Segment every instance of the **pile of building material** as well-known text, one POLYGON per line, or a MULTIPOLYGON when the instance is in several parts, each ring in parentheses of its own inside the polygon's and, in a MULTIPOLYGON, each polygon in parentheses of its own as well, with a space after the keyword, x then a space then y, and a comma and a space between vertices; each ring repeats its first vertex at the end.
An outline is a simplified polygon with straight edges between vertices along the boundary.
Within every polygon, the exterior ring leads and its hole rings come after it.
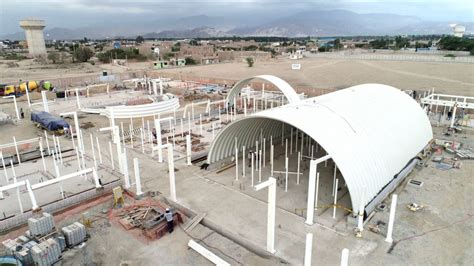
POLYGON ((68 247, 72 247, 77 245, 85 241, 86 239, 87 234, 86 233, 86 229, 84 225, 78 222, 76 222, 68 226, 62 228, 62 230, 61 230, 64 235, 66 243, 68 247))
POLYGON ((62 228, 62 234, 57 231, 54 223, 53 216, 48 213, 43 212, 42 214, 37 214, 28 220, 28 224, 29 230, 25 234, 20 236, 15 239, 8 239, 2 242, 8 255, 12 255, 25 265, 52 265, 61 259, 61 253, 68 247, 72 247, 85 241, 86 239, 86 229, 84 225, 78 222, 62 228))
POLYGON ((59 245, 54 239, 50 238, 36 245, 31 248, 31 255, 35 265, 42 266, 49 266, 55 263, 60 260, 61 256, 61 250, 59 245))
POLYGON ((145 224, 148 228, 152 228, 155 225, 162 221, 159 217, 164 217, 164 213, 159 209, 155 207, 147 206, 149 207, 141 206, 137 206, 129 210, 125 210, 118 216, 123 217, 119 221, 122 226, 126 229, 129 230, 133 228, 145 228, 145 224))
POLYGON ((53 216, 48 213, 44 212, 43 211, 42 216, 36 218, 32 218, 34 217, 28 219, 28 223, 29 231, 31 236, 36 237, 43 236, 51 232, 55 227, 53 219, 53 216))
POLYGON ((469 147, 464 147, 456 150, 456 155, 461 159, 474 159, 474 149, 469 147))

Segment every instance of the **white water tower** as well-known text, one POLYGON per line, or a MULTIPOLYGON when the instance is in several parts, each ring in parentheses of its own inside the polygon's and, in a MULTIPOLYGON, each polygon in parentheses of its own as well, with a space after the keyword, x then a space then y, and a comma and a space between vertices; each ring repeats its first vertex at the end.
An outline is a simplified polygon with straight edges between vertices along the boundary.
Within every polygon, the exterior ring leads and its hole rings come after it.
POLYGON ((24 29, 29 52, 30 55, 35 56, 46 55, 46 50, 44 37, 43 30, 45 27, 45 21, 43 20, 33 18, 29 18, 24 20, 20 21, 20 27, 24 29))
POLYGON ((450 26, 453 30, 453 34, 455 37, 459 37, 462 38, 464 34, 466 29, 465 30, 465 26, 460 25, 456 24, 450 24, 450 26))

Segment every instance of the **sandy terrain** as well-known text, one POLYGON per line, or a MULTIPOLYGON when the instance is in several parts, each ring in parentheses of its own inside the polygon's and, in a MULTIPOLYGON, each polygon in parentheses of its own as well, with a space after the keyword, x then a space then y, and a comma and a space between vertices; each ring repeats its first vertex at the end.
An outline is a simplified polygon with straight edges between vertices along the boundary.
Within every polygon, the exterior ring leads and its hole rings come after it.
POLYGON ((384 61, 342 60, 336 59, 306 58, 297 61, 282 59, 265 62, 256 62, 254 67, 250 68, 244 63, 232 63, 173 69, 162 70, 163 73, 179 73, 185 75, 192 75, 200 77, 230 79, 237 80, 254 75, 271 74, 282 78, 295 87, 312 88, 341 88, 366 83, 384 83, 402 89, 430 89, 434 87, 436 91, 464 95, 474 95, 474 64, 451 63, 384 61), (301 63, 302 70, 291 70, 291 63, 301 63))
POLYGON ((18 61, 19 67, 8 67, 5 60, 0 60, 0 83, 18 82, 20 80, 43 80, 73 77, 77 77, 94 74, 100 75, 103 70, 107 70, 110 74, 114 74, 144 70, 157 74, 167 74, 185 77, 210 78, 222 79, 231 84, 240 79, 251 76, 265 74, 271 74, 283 78, 296 88, 316 88, 320 89, 333 88, 337 89, 365 83, 378 83, 387 84, 402 89, 413 89, 422 90, 434 88, 439 92, 463 95, 474 96, 474 64, 460 63, 393 61, 346 60, 323 58, 306 58, 297 61, 281 58, 270 61, 257 61, 253 67, 249 68, 244 62, 224 63, 220 64, 179 68, 172 68, 164 70, 153 70, 150 62, 130 62, 127 68, 108 64, 101 64, 91 65, 91 63, 54 65, 40 65, 32 60, 18 61), (302 70, 291 70, 291 63, 301 63, 302 70))

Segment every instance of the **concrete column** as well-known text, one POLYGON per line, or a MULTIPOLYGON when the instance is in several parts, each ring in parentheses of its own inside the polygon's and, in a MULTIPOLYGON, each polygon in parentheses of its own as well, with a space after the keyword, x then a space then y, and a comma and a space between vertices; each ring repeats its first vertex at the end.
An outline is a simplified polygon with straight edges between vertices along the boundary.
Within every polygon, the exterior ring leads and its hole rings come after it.
MULTIPOLYGON (((162 149, 162 142, 161 129, 161 125, 159 120, 155 119, 154 121, 155 125, 155 129, 157 138, 158 152, 158 162, 163 162, 162 149)), ((182 124, 182 119, 181 121, 181 126, 182 124)))
POLYGON ((254 186, 254 154, 256 154, 252 152, 251 155, 251 184, 253 188, 254 186))
POLYGON ((101 165, 103 163, 102 158, 100 146, 100 145, 97 135, 96 138, 96 142, 98 150, 99 161, 101 165))
POLYGON ((341 266, 348 266, 349 254, 349 250, 346 248, 345 247, 342 251, 341 260, 341 266))
POLYGON ((13 140, 15 149, 16 152, 19 165, 21 165, 21 161, 19 151, 16 140, 15 136, 13 136, 13 140))
POLYGON ((338 179, 336 179, 335 191, 334 200, 333 215, 333 219, 337 218, 336 217, 336 213, 337 207, 336 208, 337 202, 337 195, 338 189, 337 191, 338 185, 338 179))
MULTIPOLYGON (((21 200, 20 194, 20 190, 18 186, 16 189, 18 202, 19 203, 20 213, 23 213, 24 211, 23 206, 21 200)), ((13 178, 13 182, 16 183, 17 183, 17 180, 15 171, 12 160, 10 160, 10 164, 12 172, 13 178)))
MULTIPOLYGON (((40 148, 40 152, 42 160, 43 168, 45 173, 47 171, 46 164, 45 162, 43 148, 41 140, 39 143, 40 148)), ((2 160, 3 162, 3 157, 2 160)), ((77 152, 77 149, 76 150, 77 152)))
POLYGON ((166 145, 168 152, 168 166, 169 170, 170 188, 170 196, 171 200, 176 201, 177 201, 176 194, 175 176, 174 165, 173 145, 172 144, 168 144, 166 145))
POLYGON ((259 164, 258 168, 259 174, 259 182, 262 182, 262 150, 259 150, 259 154, 258 158, 259 164))
POLYGON ((385 241, 391 243, 393 242, 393 238, 392 237, 394 221, 395 217, 395 213, 397 202, 397 194, 393 194, 392 197, 391 207, 390 212, 388 228, 387 235, 385 241))
POLYGON ((246 149, 244 145, 242 148, 243 152, 241 153, 243 154, 242 157, 243 158, 242 161, 242 176, 245 177, 246 175, 246 149))
POLYGON ((136 187, 136 195, 139 196, 143 193, 141 189, 141 183, 140 176, 139 163, 138 158, 134 158, 133 163, 134 161, 134 171, 136 187))
POLYGON ((270 160, 271 172, 271 176, 273 176, 274 168, 274 147, 272 144, 270 147, 270 160))
POLYGON ((5 164, 4 157, 3 158, 3 154, 0 150, 0 155, 2 163, 3 171, 4 169, 4 174, 6 182, 7 185, 9 183, 9 179, 5 164))
POLYGON ((298 152, 297 165, 297 182, 298 186, 300 182, 300 168, 301 156, 301 152, 298 152))
POLYGON ((309 225, 313 224, 314 209, 315 197, 315 188, 316 178, 317 164, 316 160, 312 160, 310 161, 309 180, 308 189, 307 210, 307 215, 305 223, 309 225))
POLYGON ((46 91, 42 90, 44 91, 41 91, 43 106, 45 112, 49 112, 48 99, 47 101, 46 91))
POLYGON ((108 142, 109 148, 110 158, 111 162, 111 166, 113 170, 115 169, 114 164, 114 160, 113 156, 112 145, 110 141, 108 142))
POLYGON ((454 125, 456 114, 457 108, 457 104, 454 104, 452 117, 450 125, 451 129, 454 125))
POLYGON ((289 191, 288 190, 288 157, 286 157, 285 160, 285 192, 289 191))
POLYGON ((307 233, 306 236, 305 254, 304 259, 304 266, 311 266, 312 253, 313 235, 312 233, 307 233))
POLYGON ((192 165, 191 160, 191 135, 189 134, 187 135, 186 136, 186 148, 187 164, 188 166, 192 165))
POLYGON ((268 187, 268 202, 267 225, 267 251, 273 254, 277 251, 274 249, 275 243, 275 223, 276 201, 276 179, 270 176, 268 180, 255 186, 255 190, 258 191, 264 188, 268 187))
POLYGON ((318 204, 319 190, 319 172, 317 172, 316 177, 316 186, 315 201, 315 205, 314 205, 316 209, 318 208, 318 204))
POLYGON ((122 159, 122 163, 124 178, 125 184, 125 188, 128 189, 130 188, 130 182, 129 175, 128 162, 126 152, 126 150, 125 149, 123 155, 121 159, 122 159))

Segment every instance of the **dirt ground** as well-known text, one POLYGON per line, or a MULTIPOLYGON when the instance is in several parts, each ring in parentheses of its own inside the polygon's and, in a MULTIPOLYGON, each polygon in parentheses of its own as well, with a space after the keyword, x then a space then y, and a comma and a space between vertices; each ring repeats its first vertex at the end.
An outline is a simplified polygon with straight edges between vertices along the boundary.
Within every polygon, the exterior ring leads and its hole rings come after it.
POLYGON ((280 58, 267 61, 257 61, 253 67, 249 68, 245 62, 238 62, 226 63, 157 70, 152 70, 152 62, 130 62, 126 68, 109 64, 99 64, 93 65, 89 63, 73 64, 55 64, 41 65, 31 60, 17 61, 18 67, 8 67, 7 60, 0 60, 0 83, 15 83, 20 80, 43 80, 81 76, 94 73, 100 76, 101 70, 107 70, 109 74, 129 72, 140 70, 145 70, 158 74, 172 74, 178 76, 191 76, 199 78, 208 78, 229 79, 228 84, 232 84, 241 79, 256 75, 269 74, 282 78, 295 88, 339 89, 366 83, 378 83, 390 85, 402 89, 425 90, 435 88, 435 91, 451 94, 470 96, 474 96, 474 64, 441 62, 386 61, 355 60, 351 59, 346 60, 323 58, 304 58, 300 60, 291 60, 284 58, 280 58), (301 63, 301 70, 291 70, 291 63, 301 63))
POLYGON ((270 74, 282 78, 295 88, 334 88, 339 89, 366 83, 378 83, 390 85, 400 89, 407 89, 424 90, 433 88, 437 91, 447 93, 470 96, 474 96, 474 64, 419 62, 397 61, 375 61, 305 58, 301 60, 278 59, 273 61, 256 62, 251 69, 244 63, 232 63, 160 70, 164 73, 170 73, 209 78, 214 78, 238 80, 255 75, 270 74), (301 63, 301 70, 291 70, 291 63, 301 63))

